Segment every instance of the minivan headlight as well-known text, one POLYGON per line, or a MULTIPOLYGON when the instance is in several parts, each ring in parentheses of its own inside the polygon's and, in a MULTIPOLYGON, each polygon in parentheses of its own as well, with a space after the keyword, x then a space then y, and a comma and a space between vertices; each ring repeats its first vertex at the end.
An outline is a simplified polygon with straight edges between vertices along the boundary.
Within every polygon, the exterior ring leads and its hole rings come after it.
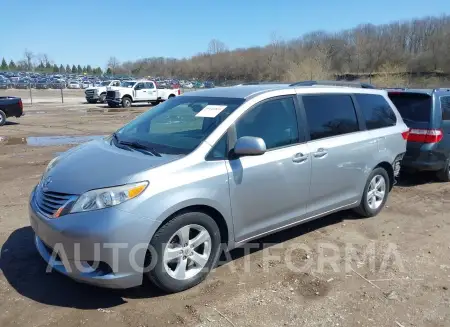
POLYGON ((142 182, 134 183, 121 186, 99 189, 89 191, 81 195, 72 207, 69 213, 85 212, 115 206, 129 200, 137 197, 142 194, 149 184, 146 180, 142 182))

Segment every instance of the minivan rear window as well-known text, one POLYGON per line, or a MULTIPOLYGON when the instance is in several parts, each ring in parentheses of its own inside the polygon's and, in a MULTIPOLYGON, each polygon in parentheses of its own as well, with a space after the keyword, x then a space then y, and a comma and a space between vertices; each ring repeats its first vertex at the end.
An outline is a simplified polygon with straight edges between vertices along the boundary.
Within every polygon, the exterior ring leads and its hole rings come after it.
POLYGON ((389 93, 389 97, 395 105, 400 113, 403 119, 407 121, 420 122, 429 122, 431 117, 432 100, 431 96, 427 94, 417 93, 389 93))

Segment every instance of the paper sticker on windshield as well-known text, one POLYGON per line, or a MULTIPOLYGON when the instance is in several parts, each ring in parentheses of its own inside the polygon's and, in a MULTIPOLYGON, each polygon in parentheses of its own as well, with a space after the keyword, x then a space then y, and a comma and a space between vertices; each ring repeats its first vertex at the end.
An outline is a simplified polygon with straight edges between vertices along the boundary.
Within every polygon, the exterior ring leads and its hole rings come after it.
POLYGON ((206 105, 201 111, 196 114, 196 117, 202 117, 213 118, 215 117, 223 111, 227 106, 225 105, 206 105))

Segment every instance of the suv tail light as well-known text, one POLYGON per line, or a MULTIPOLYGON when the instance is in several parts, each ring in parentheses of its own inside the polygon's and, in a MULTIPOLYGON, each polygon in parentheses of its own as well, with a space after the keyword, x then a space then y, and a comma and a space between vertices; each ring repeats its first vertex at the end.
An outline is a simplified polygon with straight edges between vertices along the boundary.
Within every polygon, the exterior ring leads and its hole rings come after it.
POLYGON ((23 104, 21 99, 20 98, 18 104, 21 110, 23 111, 23 104))
POLYGON ((178 95, 181 95, 181 89, 178 89, 178 95))
POLYGON ((432 143, 437 143, 441 141, 443 137, 443 131, 440 129, 410 129, 409 134, 407 139, 411 142, 432 143))

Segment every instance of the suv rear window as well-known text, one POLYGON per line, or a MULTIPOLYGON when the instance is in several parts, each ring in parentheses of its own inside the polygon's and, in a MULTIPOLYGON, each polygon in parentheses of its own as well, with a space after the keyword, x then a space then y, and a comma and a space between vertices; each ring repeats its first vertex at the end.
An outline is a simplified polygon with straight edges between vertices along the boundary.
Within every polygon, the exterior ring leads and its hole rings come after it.
POLYGON ((430 122, 432 103, 432 98, 430 95, 418 93, 404 93, 389 93, 389 97, 395 105, 400 113, 403 119, 407 121, 420 122, 430 122))
POLYGON ((443 120, 450 120, 450 96, 443 96, 440 98, 442 111, 442 116, 443 120))

